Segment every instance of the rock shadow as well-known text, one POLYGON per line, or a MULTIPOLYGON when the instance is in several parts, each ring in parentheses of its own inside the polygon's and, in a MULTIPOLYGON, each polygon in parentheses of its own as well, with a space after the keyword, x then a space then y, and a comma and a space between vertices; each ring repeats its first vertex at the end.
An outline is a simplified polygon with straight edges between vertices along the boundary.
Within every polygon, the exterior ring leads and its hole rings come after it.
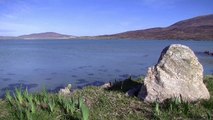
POLYGON ((125 93, 132 88, 136 87, 137 86, 141 86, 141 83, 137 81, 133 80, 132 79, 130 76, 129 78, 121 81, 116 81, 116 80, 113 82, 111 87, 106 90, 114 91, 125 92, 125 93))
POLYGON ((144 99, 147 95, 147 91, 145 86, 144 85, 143 81, 139 80, 141 81, 137 80, 133 80, 130 76, 128 79, 121 81, 115 81, 114 83, 110 83, 113 85, 110 87, 105 89, 108 91, 116 91, 125 93, 129 96, 139 96, 137 95, 141 96, 139 98, 143 100, 144 100, 144 99))

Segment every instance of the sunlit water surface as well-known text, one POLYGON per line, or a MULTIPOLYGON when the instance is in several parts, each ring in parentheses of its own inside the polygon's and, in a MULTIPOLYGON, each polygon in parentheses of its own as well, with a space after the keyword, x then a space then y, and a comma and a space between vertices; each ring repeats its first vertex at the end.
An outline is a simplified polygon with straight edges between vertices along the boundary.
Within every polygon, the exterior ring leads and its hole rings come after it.
POLYGON ((70 83, 72 84, 74 88, 80 88, 86 85, 100 85, 108 81, 123 80, 130 76, 136 78, 142 75, 145 75, 148 67, 156 64, 163 48, 174 43, 180 43, 189 46, 196 54, 204 67, 204 74, 213 74, 213 57, 204 54, 203 52, 207 50, 212 51, 213 49, 213 42, 207 41, 184 41, 172 40, 168 41, 162 40, 90 40, 27 40, 13 40, 9 41, 5 40, 0 40, 0 91, 1 96, 7 89, 12 90, 16 87, 28 88, 30 92, 40 91, 44 87, 50 91, 54 91, 70 83))

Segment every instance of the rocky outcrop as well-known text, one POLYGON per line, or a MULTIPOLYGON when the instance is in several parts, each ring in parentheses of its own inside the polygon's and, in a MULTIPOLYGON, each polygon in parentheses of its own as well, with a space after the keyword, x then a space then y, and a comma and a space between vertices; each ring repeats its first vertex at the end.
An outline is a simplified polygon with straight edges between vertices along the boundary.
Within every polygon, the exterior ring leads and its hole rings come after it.
POLYGON ((199 62, 193 51, 188 47, 183 45, 178 44, 174 44, 165 48, 162 52, 158 62, 155 66, 149 68, 146 76, 144 82, 146 92, 142 86, 141 90, 138 95, 139 98, 143 99, 148 102, 156 102, 154 101, 162 102, 167 99, 174 98, 179 98, 183 100, 184 101, 193 102, 191 101, 196 101, 202 99, 209 99, 210 97, 209 93, 206 87, 203 82, 203 68, 201 64, 199 62))
POLYGON ((208 51, 204 51, 204 54, 208 55, 213 56, 213 52, 208 51))

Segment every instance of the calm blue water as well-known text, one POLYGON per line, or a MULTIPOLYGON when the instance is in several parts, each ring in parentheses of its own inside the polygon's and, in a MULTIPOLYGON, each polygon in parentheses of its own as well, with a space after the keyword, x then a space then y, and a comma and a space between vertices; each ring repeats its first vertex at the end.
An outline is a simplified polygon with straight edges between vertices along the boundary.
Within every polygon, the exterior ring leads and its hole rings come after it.
POLYGON ((15 40, 11 41, 1 40, 0 43, 0 85, 1 95, 7 88, 12 90, 22 84, 22 87, 26 87, 32 91, 38 91, 45 87, 50 90, 54 90, 59 87, 65 86, 70 83, 76 88, 89 84, 94 84, 98 85, 109 81, 122 80, 131 75, 135 77, 146 74, 147 68, 154 65, 157 61, 163 48, 173 43, 180 43, 188 46, 192 48, 198 56, 199 60, 203 65, 205 70, 205 74, 213 74, 213 57, 201 53, 206 50, 213 51, 213 42, 203 41, 170 41, 148 40, 144 41, 136 40, 76 40, 69 41, 65 40, 54 40, 50 41, 40 40, 31 40, 27 41, 21 40, 15 40))

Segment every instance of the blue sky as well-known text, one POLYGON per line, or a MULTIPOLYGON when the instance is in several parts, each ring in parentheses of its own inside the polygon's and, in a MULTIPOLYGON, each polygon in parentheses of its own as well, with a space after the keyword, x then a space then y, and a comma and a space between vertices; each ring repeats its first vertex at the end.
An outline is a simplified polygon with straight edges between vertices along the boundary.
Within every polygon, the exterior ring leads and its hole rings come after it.
POLYGON ((51 31, 60 33, 80 36, 93 35, 109 34, 122 32, 131 30, 144 29, 154 27, 164 27, 172 24, 178 21, 189 18, 202 15, 213 14, 213 0, 0 0, 0 36, 5 35, 11 35, 15 36, 24 34, 44 32, 51 31))

